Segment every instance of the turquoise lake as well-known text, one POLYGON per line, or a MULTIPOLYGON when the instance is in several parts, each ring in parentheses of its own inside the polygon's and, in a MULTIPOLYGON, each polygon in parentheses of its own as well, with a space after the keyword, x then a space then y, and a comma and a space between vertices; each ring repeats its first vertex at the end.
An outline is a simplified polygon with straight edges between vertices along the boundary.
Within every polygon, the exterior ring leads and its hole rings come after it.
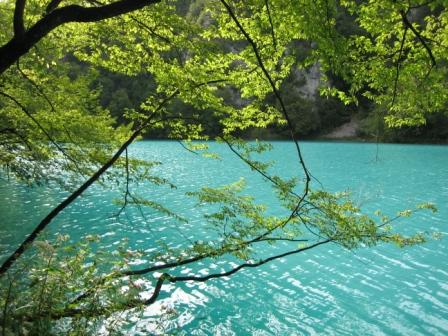
MULTIPOLYGON (((305 160, 310 170, 320 183, 313 181, 313 189, 324 188, 331 191, 351 191, 353 199, 367 214, 379 209, 391 216, 404 209, 413 208, 420 202, 434 202, 438 208, 438 213, 421 212, 396 223, 402 232, 437 231, 442 232, 442 238, 416 247, 401 249, 383 244, 373 248, 348 251, 336 245, 327 245, 253 269, 246 269, 228 278, 199 283, 189 283, 164 286, 160 300, 145 310, 142 316, 127 327, 128 335, 148 335, 162 332, 154 329, 162 306, 173 308, 179 316, 165 324, 166 331, 175 331, 182 335, 448 335, 448 146, 380 144, 305 142, 301 144, 305 160)), ((195 201, 185 196, 185 192, 197 190, 203 186, 217 186, 236 181, 242 176, 247 182, 247 193, 256 197, 258 202, 267 204, 269 213, 279 213, 269 183, 252 171, 224 145, 211 143, 211 149, 223 158, 219 160, 201 157, 185 150, 179 143, 167 141, 141 141, 130 148, 131 156, 163 162, 153 171, 176 185, 177 189, 132 184, 131 190, 161 203, 189 219, 188 223, 175 222, 169 216, 147 209, 143 218, 138 210, 130 208, 117 219, 113 199, 121 197, 115 188, 93 187, 52 222, 46 234, 69 233, 73 241, 86 234, 99 234, 104 244, 112 248, 123 238, 129 239, 130 247, 152 251, 156 240, 161 240, 170 246, 188 245, 192 241, 213 239, 213 233, 208 230, 202 216, 208 209, 195 207, 195 201)), ((4 259, 26 235, 67 193, 51 188, 39 187, 29 188, 12 181, 0 180, 1 201, 0 206, 0 258, 4 259)), ((278 161, 272 171, 288 178, 300 172, 292 142, 274 142, 272 152, 263 155, 265 159, 278 161)), ((204 274, 230 269, 237 260, 216 262, 205 262, 195 266, 179 267, 177 274, 204 274)), ((262 252, 268 254, 284 247, 281 245, 262 252)))

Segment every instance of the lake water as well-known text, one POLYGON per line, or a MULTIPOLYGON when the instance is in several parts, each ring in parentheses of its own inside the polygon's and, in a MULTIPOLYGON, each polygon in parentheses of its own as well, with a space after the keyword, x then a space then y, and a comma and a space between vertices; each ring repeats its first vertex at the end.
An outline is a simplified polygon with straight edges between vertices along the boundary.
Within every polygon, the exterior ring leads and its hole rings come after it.
MULTIPOLYGON (((193 335, 448 335, 448 251, 446 234, 448 229, 448 147, 420 145, 380 145, 376 161, 376 144, 305 142, 302 146, 305 159, 312 173, 326 189, 333 191, 351 190, 354 199, 367 213, 379 209, 390 215, 425 201, 435 202, 439 210, 436 214, 423 212, 398 223, 401 231, 410 232, 417 230, 439 231, 446 235, 440 240, 435 240, 421 246, 404 249, 381 245, 374 248, 349 251, 335 245, 327 245, 253 269, 241 271, 230 278, 215 280, 200 284, 165 285, 160 300, 154 305, 147 308, 139 320, 129 326, 129 335, 146 335, 153 331, 161 305, 174 308, 179 316, 165 325, 168 330, 177 330, 180 334, 193 335)), ((47 234, 69 233, 73 239, 86 234, 100 234, 106 245, 113 246, 124 237, 128 238, 131 246, 149 251, 154 248, 156 240, 162 240, 171 246, 180 246, 192 241, 210 239, 214 236, 205 226, 202 216, 206 210, 195 207, 195 202, 184 196, 184 192, 196 190, 205 185, 216 186, 235 181, 244 176, 247 182, 247 190, 261 202, 270 205, 269 213, 281 211, 275 206, 269 185, 240 161, 223 145, 211 144, 212 149, 222 156, 222 160, 207 159, 186 151, 177 142, 149 141, 133 145, 130 152, 133 156, 164 162, 155 171, 177 185, 177 189, 157 188, 146 185, 132 186, 132 190, 164 204, 189 219, 188 223, 176 223, 168 216, 146 209, 144 219, 136 209, 130 209, 117 220, 113 215, 117 210, 111 202, 120 195, 115 191, 95 186, 51 224, 47 234)), ((0 251, 2 260, 66 193, 43 187, 28 188, 13 182, 0 181, 2 200, 0 204, 0 251)), ((273 151, 265 158, 279 161, 274 172, 291 177, 299 170, 293 144, 288 142, 275 142, 273 151)), ((207 274, 232 267, 228 262, 212 262, 178 269, 178 274, 207 274)), ((313 182, 315 189, 321 186, 313 182)))

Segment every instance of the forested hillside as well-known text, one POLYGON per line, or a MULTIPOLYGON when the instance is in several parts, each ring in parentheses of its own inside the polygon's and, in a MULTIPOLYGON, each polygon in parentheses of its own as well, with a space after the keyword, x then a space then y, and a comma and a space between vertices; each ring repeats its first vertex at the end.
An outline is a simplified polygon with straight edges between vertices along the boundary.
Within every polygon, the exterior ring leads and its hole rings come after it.
MULTIPOLYGON (((389 142, 425 142, 444 143, 448 141, 448 109, 447 104, 442 108, 427 115, 424 122, 417 125, 403 125, 399 127, 388 127, 384 120, 385 110, 358 93, 356 103, 343 104, 339 98, 319 93, 322 88, 330 86, 347 91, 348 86, 342 78, 330 71, 322 72, 318 63, 303 65, 303 60, 313 52, 313 43, 297 41, 289 50, 296 57, 296 64, 287 79, 283 83, 281 88, 285 101, 293 119, 296 135, 304 139, 330 139, 335 138, 389 142), (332 132, 351 122, 352 132, 347 137, 344 133, 332 136, 332 132)), ((119 124, 126 123, 125 110, 138 108, 148 93, 156 87, 155 81, 148 74, 132 75, 114 73, 100 67, 96 67, 96 78, 92 82, 92 88, 98 90, 100 103, 105 109, 109 110, 119 124)), ((183 0, 176 3, 179 14, 202 25, 207 25, 207 0, 183 0)), ((247 129, 239 134, 245 138, 283 139, 288 137, 288 130, 277 125, 272 125, 264 129, 247 129)), ((337 23, 340 34, 348 36, 353 33, 359 33, 362 29, 348 12, 341 9, 337 23)), ((86 65, 71 55, 67 55, 66 59, 72 66, 72 76, 77 77, 92 64, 86 65)), ((196 108, 175 99, 169 104, 182 114, 193 115, 199 112, 196 108)), ((212 137, 220 133, 219 121, 210 113, 209 121, 205 133, 212 137)), ((244 104, 236 94, 228 89, 221 92, 226 101, 236 106, 244 104)), ((147 139, 168 138, 168 130, 160 129, 145 135, 147 139)), ((429 7, 421 6, 412 13, 417 18, 427 13, 429 7)), ((233 53, 234 46, 225 44, 229 41, 222 40, 223 47, 233 53)))

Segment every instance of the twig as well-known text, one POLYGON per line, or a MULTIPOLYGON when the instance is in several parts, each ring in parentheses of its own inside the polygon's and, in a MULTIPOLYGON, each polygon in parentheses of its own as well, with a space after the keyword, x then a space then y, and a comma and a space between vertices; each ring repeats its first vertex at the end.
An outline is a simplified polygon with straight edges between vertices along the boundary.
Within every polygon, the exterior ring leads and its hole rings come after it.
POLYGON ((129 15, 130 18, 139 25, 146 30, 151 34, 163 41, 169 44, 173 44, 171 40, 168 38, 157 33, 154 29, 150 27, 145 23, 138 19, 134 16, 133 15, 129 15))
POLYGON ((44 134, 48 139, 66 158, 73 163, 78 170, 81 171, 76 160, 69 155, 53 138, 39 122, 27 109, 27 108, 16 99, 12 96, 4 92, 0 91, 0 95, 6 97, 11 100, 30 118, 44 134))
POLYGON ((277 50, 277 42, 276 40, 274 27, 272 18, 270 10, 269 1, 270 0, 265 0, 265 4, 267 12, 270 25, 271 29, 271 33, 274 49, 277 50))
POLYGON ((37 83, 27 76, 22 70, 20 66, 20 62, 21 61, 17 60, 16 65, 17 69, 22 76, 23 77, 29 82, 31 83, 31 84, 46 101, 49 105, 52 111, 55 112, 55 109, 53 104, 45 93, 37 84, 37 83))
POLYGON ((404 31, 402 39, 398 56, 398 59, 396 65, 396 74, 394 83, 393 100, 392 98, 391 108, 394 106, 397 93, 397 89, 399 76, 399 71, 401 63, 401 59, 405 41, 407 32, 408 30, 408 26, 406 26, 404 31))
POLYGON ((431 61, 433 68, 436 64, 436 60, 433 54, 431 49, 426 42, 422 36, 412 24, 407 17, 406 13, 404 11, 400 11, 400 14, 404 23, 414 34, 418 39, 425 49, 431 61))
POLYGON ((196 155, 199 155, 199 153, 189 148, 184 144, 182 140, 176 140, 184 149, 196 155))
MULTIPOLYGON (((223 138, 223 141, 228 145, 229 149, 252 169, 256 171, 260 174, 265 178, 278 187, 280 187, 280 186, 277 181, 276 181, 270 176, 261 170, 257 167, 251 162, 240 154, 232 145, 227 139, 223 138)), ((296 193, 290 189, 289 193, 294 196, 300 199, 300 196, 296 193)))
POLYGON ((238 266, 226 272, 214 274, 209 275, 200 277, 196 276, 186 276, 170 277, 169 280, 170 282, 189 281, 193 281, 204 282, 211 279, 229 276, 245 268, 254 268, 278 259, 299 253, 316 247, 320 245, 326 244, 333 241, 331 239, 327 239, 305 247, 293 250, 277 255, 272 256, 254 263, 245 263, 238 266))
POLYGON ((128 196, 130 195, 129 186, 129 181, 130 177, 129 170, 128 148, 126 148, 125 151, 125 169, 126 177, 125 175, 126 181, 126 187, 124 197, 124 203, 116 215, 116 217, 119 217, 122 212, 126 207, 128 203, 128 196))

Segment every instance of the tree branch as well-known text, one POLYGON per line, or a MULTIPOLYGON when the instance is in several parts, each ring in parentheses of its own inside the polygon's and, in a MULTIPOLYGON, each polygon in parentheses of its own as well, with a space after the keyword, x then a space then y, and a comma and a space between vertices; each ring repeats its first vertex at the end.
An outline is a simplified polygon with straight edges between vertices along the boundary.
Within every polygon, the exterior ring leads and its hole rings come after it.
POLYGON ((255 42, 244 28, 229 5, 225 0, 219 0, 223 5, 227 11, 229 15, 236 25, 242 34, 250 45, 254 53, 260 68, 268 81, 272 89, 274 94, 280 105, 282 113, 287 123, 290 132, 290 136, 293 141, 295 145, 301 167, 304 172, 305 176, 305 185, 303 194, 299 200, 295 209, 291 214, 290 219, 293 217, 294 212, 298 210, 301 204, 309 193, 309 187, 311 180, 311 176, 305 164, 301 149, 294 135, 294 129, 293 124, 282 98, 271 76, 265 66, 257 46, 255 42))
POLYGON ((95 22, 118 16, 141 9, 147 6, 160 2, 162 0, 122 0, 98 7, 84 7, 77 5, 70 5, 55 9, 38 21, 22 34, 16 33, 16 26, 20 33, 20 23, 23 27, 23 12, 20 8, 25 5, 25 0, 16 0, 20 6, 16 6, 14 18, 14 24, 15 34, 12 39, 0 48, 0 75, 4 72, 22 56, 27 53, 30 49, 53 30, 62 25, 71 22, 95 22))
POLYGON ((275 35, 275 31, 272 18, 270 9, 269 4, 269 0, 265 0, 265 5, 267 12, 270 25, 271 29, 271 35, 274 48, 275 49, 277 49, 277 43, 275 35))
POLYGON ((28 110, 28 109, 15 98, 12 96, 4 92, 0 91, 0 95, 1 95, 9 99, 15 103, 33 122, 44 134, 51 143, 70 161, 73 163, 80 173, 82 172, 78 165, 78 164, 75 159, 70 156, 56 141, 40 123, 28 110))
POLYGON ((258 267, 269 262, 285 257, 305 251, 324 244, 328 243, 332 241, 331 239, 326 239, 328 240, 321 241, 308 246, 290 251, 264 259, 254 263, 245 263, 238 266, 226 272, 206 275, 201 277, 197 276, 188 276, 170 277, 169 280, 171 282, 188 281, 193 281, 204 282, 211 279, 229 276, 245 268, 251 268, 258 267))
POLYGON ((228 271, 221 273, 217 273, 211 274, 204 276, 172 276, 167 273, 162 274, 159 278, 157 282, 152 296, 144 303, 149 305, 155 302, 160 293, 160 291, 164 281, 167 280, 172 283, 190 281, 205 282, 211 279, 225 277, 230 276, 236 273, 245 268, 254 268, 281 258, 296 254, 317 247, 321 245, 326 244, 332 241, 331 239, 327 239, 305 247, 293 250, 280 254, 272 256, 254 263, 245 263, 238 266, 228 271))
POLYGON ((48 4, 45 11, 46 11, 46 14, 48 14, 58 7, 59 5, 62 1, 63 0, 51 0, 48 4))
POLYGON ((128 204, 128 197, 130 197, 131 196, 129 186, 130 178, 129 165, 128 148, 126 148, 125 151, 125 170, 126 174, 125 179, 126 177, 126 183, 124 197, 124 202, 122 206, 116 215, 116 217, 119 217, 120 215, 125 209, 128 204))
POLYGON ((24 21, 23 22, 24 13, 26 2, 26 0, 16 0, 16 2, 14 12, 13 23, 14 33, 14 37, 18 37, 23 36, 25 32, 24 21))
POLYGON ((400 14, 402 18, 403 22, 414 34, 423 46, 427 52, 430 59, 433 67, 436 65, 436 61, 431 49, 428 45, 425 40, 422 36, 412 24, 409 20, 405 12, 400 10, 400 14))
MULTIPOLYGON (((244 162, 248 165, 251 169, 256 171, 270 182, 278 187, 280 187, 279 183, 266 173, 261 170, 257 167, 250 161, 244 157, 243 158, 242 154, 237 151, 227 139, 223 138, 223 140, 228 146, 231 151, 244 162)), ((289 193, 294 196, 298 198, 300 198, 300 196, 293 191, 289 191, 289 193)))
MULTIPOLYGON (((28 246, 30 244, 35 240, 41 231, 45 229, 54 218, 74 201, 88 188, 101 177, 103 173, 107 171, 118 160, 121 155, 128 147, 151 123, 152 119, 168 102, 179 94, 181 90, 177 89, 167 97, 155 108, 151 114, 140 127, 137 128, 106 163, 95 172, 87 181, 54 208, 38 225, 13 253, 4 261, 0 268, 0 276, 2 276, 24 252, 28 246)), ((196 89, 202 86, 219 83, 226 80, 219 79, 217 80, 212 80, 194 85, 191 89, 196 89)))
MULTIPOLYGON (((399 52, 398 59, 396 65, 396 74, 394 82, 393 97, 391 105, 391 109, 394 106, 397 94, 398 83, 399 77, 399 71, 401 63, 402 55, 405 41, 407 32, 408 30, 408 26, 405 26, 405 28, 402 39, 399 52)), ((380 139, 377 139, 377 143, 378 141, 380 139)))
POLYGON ((42 230, 46 228, 49 223, 61 212, 84 192, 89 187, 100 178, 102 174, 106 171, 118 160, 121 155, 127 148, 140 134, 149 123, 153 115, 157 112, 172 98, 180 92, 176 89, 171 95, 161 102, 144 124, 134 131, 131 135, 121 146, 109 160, 100 168, 83 184, 50 212, 21 244, 12 255, 9 256, 3 263, 0 268, 0 276, 4 274, 12 265, 24 252, 28 246, 30 244, 34 241, 42 230))
MULTIPOLYGON (((292 250, 260 260, 257 262, 249 262, 241 264, 226 272, 210 274, 205 276, 173 276, 167 273, 163 273, 157 280, 153 293, 150 298, 142 302, 143 301, 132 302, 119 307, 113 307, 113 310, 127 309, 131 309, 142 304, 149 305, 153 304, 157 299, 160 294, 164 281, 168 281, 172 283, 190 281, 205 282, 212 279, 230 276, 246 268, 255 268, 276 260, 282 258, 303 252, 334 241, 331 239, 327 239, 315 243, 308 246, 292 250)), ((82 313, 82 309, 69 309, 57 314, 52 315, 53 320, 77 315, 82 313)), ((106 307, 95 311, 95 316, 99 316, 108 314, 112 311, 106 307)))

